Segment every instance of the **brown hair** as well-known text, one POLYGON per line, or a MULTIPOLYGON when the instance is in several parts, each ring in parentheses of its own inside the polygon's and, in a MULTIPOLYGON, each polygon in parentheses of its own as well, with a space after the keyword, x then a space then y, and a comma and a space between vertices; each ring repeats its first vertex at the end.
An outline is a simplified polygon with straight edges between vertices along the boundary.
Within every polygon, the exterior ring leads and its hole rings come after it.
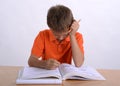
POLYGON ((69 28, 73 21, 73 15, 71 11, 68 7, 61 5, 55 5, 57 6, 53 6, 48 10, 47 19, 47 23, 50 28, 51 29, 56 32, 63 32, 68 31, 69 28))

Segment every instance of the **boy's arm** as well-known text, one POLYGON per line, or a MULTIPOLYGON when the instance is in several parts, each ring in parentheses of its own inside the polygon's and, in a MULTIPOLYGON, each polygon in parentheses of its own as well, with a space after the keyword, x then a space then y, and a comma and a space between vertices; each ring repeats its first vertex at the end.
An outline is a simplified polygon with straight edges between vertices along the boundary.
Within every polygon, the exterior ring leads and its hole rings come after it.
POLYGON ((60 64, 57 60, 53 59, 43 60, 39 60, 38 57, 37 57, 33 55, 32 54, 29 58, 28 63, 29 66, 34 67, 42 68, 49 69, 56 69, 60 64))
POLYGON ((70 38, 70 39, 72 51, 73 60, 76 67, 79 67, 83 64, 84 60, 84 56, 82 52, 83 51, 81 51, 76 39, 75 34, 79 27, 79 22, 81 21, 74 21, 71 26, 70 29, 71 27, 70 38))

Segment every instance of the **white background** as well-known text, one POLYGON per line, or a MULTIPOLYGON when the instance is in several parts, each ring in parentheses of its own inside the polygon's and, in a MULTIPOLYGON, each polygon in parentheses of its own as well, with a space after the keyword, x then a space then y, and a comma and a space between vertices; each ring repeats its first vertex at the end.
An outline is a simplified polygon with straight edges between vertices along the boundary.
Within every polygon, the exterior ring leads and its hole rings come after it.
POLYGON ((67 6, 71 9, 76 20, 83 19, 80 23, 80 27, 78 31, 82 33, 84 37, 85 60, 85 65, 89 65, 95 67, 95 68, 106 69, 120 69, 120 0, 0 0, 0 66, 23 66, 27 65, 27 61, 29 57, 34 39, 40 30, 42 30, 48 28, 47 24, 46 23, 46 17, 48 9, 52 6, 58 4, 62 4, 67 6))

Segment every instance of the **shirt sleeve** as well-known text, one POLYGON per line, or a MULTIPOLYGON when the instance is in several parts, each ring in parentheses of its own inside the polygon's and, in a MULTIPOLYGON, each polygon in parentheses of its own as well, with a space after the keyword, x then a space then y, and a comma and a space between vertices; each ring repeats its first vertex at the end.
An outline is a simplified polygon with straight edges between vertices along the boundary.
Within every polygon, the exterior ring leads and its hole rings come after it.
POLYGON ((77 32, 76 34, 76 38, 79 46, 83 54, 84 54, 84 49, 83 42, 83 38, 82 34, 81 34, 77 32))
POLYGON ((42 56, 44 52, 44 33, 43 32, 39 32, 39 33, 35 39, 33 45, 31 52, 31 54, 32 54, 37 57, 42 57, 42 56))

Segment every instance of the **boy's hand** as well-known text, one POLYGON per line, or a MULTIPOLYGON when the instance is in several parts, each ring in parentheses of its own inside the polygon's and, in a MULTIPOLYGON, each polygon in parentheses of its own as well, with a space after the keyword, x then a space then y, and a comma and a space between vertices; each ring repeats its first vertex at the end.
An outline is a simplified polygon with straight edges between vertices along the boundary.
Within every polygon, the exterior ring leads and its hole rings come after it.
POLYGON ((72 25, 71 26, 69 31, 70 33, 68 34, 72 35, 76 35, 75 34, 78 29, 80 25, 79 24, 80 20, 76 21, 77 20, 73 21, 72 25))
POLYGON ((47 59, 49 60, 45 60, 45 69, 56 69, 60 64, 61 63, 54 59, 47 59))

